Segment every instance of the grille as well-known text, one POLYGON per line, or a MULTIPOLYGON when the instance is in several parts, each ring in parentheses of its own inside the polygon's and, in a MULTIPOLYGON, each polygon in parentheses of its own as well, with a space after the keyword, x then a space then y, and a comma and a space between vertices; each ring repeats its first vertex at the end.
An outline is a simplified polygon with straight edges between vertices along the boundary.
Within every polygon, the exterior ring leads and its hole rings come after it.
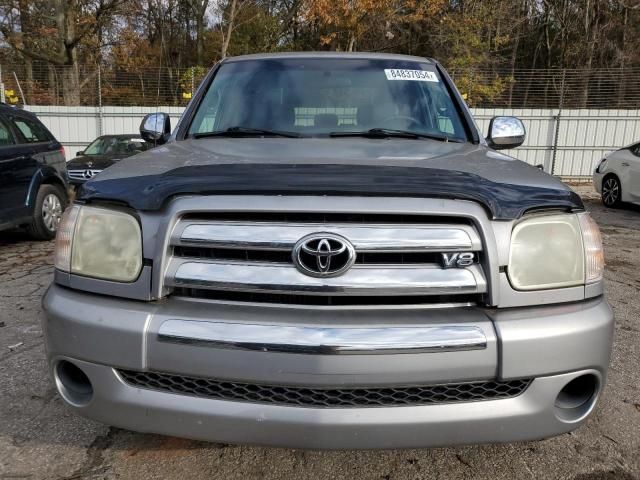
POLYGON ((414 295, 400 296, 347 296, 313 295, 271 294, 263 293, 224 291, 188 288, 175 288, 173 294, 177 296, 221 301, 276 304, 331 307, 338 306, 366 306, 370 305, 391 306, 407 306, 420 305, 427 306, 431 305, 435 307, 442 306, 475 306, 482 300, 480 295, 428 295, 418 296, 414 295))
POLYGON ((246 222, 303 223, 328 224, 336 223, 369 224, 397 224, 401 225, 410 224, 447 224, 456 226, 461 224, 468 225, 473 225, 467 218, 461 217, 454 218, 438 216, 407 214, 389 214, 332 212, 328 213, 308 212, 286 212, 216 212, 185 214, 181 220, 188 222, 218 222, 223 221, 246 222))
POLYGON ((68 174, 71 179, 81 180, 85 181, 90 179, 102 172, 102 170, 94 169, 71 169, 73 170, 68 170, 68 174))
MULTIPOLYGON (((287 263, 292 263, 292 255, 290 251, 259 250, 241 249, 176 246, 173 254, 178 257, 241 261, 287 263)), ((388 265, 395 264, 399 265, 418 264, 440 264, 440 253, 432 252, 362 252, 356 256, 355 265, 388 265)))
MULTIPOLYGON (((451 216, 434 216, 426 215, 286 212, 208 212, 182 215, 170 237, 170 255, 163 285, 173 294, 195 298, 222 299, 233 297, 234 301, 251 301, 313 305, 395 305, 447 303, 482 303, 488 290, 484 269, 487 260, 476 225, 467 218, 451 216), (353 266, 336 276, 310 275, 296 263, 301 257, 292 255, 299 241, 314 235, 319 238, 325 235, 340 237, 350 243, 355 253, 353 266), (443 268, 442 257, 446 253, 471 252, 474 262, 455 268, 443 268)), ((313 254, 304 259, 306 264, 315 266, 313 254)))
POLYGON ((506 381, 489 381, 449 384, 417 386, 356 388, 327 388, 250 384, 153 372, 141 372, 119 369, 119 373, 126 382, 136 387, 214 399, 233 401, 286 405, 304 407, 320 407, 333 408, 399 406, 407 406, 467 402, 509 398, 520 395, 531 384, 531 379, 521 379, 506 381))

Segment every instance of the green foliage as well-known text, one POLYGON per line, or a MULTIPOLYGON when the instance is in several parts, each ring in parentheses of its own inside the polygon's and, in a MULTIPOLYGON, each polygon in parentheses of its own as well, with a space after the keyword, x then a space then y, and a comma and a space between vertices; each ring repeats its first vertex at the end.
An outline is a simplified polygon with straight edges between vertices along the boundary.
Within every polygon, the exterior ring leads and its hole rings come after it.
POLYGON ((191 94, 195 92, 195 90, 208 71, 208 68, 201 66, 197 66, 193 67, 190 67, 184 70, 180 78, 179 83, 181 89, 183 93, 189 93, 191 94))
POLYGON ((493 102, 503 94, 510 83, 510 79, 497 76, 493 76, 488 78, 481 75, 466 72, 462 75, 458 76, 454 76, 455 82, 465 100, 471 107, 493 102))

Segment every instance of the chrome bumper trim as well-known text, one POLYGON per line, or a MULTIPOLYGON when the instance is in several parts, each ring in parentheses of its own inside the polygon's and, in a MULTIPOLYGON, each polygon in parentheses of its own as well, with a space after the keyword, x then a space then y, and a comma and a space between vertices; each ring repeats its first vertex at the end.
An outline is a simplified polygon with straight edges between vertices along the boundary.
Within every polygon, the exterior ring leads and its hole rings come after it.
POLYGON ((359 328, 342 328, 272 325, 180 320, 173 319, 163 322, 158 331, 158 341, 177 343, 198 344, 221 348, 285 353, 334 355, 341 354, 386 354, 419 353, 487 349, 487 339, 481 328, 474 326, 385 327, 359 328))
POLYGON ((290 265, 284 264, 263 264, 225 261, 217 262, 207 262, 173 259, 170 263, 166 278, 166 286, 216 289, 234 291, 318 295, 417 295, 468 294, 483 293, 487 291, 486 281, 482 272, 477 265, 458 269, 443 269, 439 267, 426 265, 406 266, 386 266, 354 267, 340 277, 324 278, 317 278, 304 275, 290 265))

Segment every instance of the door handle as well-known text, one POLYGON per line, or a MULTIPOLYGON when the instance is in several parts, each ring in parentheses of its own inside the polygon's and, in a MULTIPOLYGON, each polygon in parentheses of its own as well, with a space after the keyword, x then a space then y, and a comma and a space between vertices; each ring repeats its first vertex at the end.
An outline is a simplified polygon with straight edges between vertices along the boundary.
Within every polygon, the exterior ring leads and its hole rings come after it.
POLYGON ((621 165, 624 166, 628 167, 629 165, 629 163, 627 162, 622 162, 621 165))

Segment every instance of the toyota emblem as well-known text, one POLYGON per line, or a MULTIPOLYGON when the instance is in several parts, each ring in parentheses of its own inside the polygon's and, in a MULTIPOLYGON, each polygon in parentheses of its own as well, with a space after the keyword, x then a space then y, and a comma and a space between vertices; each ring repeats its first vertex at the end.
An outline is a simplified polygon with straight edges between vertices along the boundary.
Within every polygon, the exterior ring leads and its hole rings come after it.
POLYGON ((327 233, 316 233, 304 237, 298 241, 294 247, 293 254, 293 260, 294 264, 299 271, 307 275, 315 277, 331 277, 340 275, 344 273, 354 264, 356 257, 356 253, 352 244, 346 239, 338 235, 327 233))

